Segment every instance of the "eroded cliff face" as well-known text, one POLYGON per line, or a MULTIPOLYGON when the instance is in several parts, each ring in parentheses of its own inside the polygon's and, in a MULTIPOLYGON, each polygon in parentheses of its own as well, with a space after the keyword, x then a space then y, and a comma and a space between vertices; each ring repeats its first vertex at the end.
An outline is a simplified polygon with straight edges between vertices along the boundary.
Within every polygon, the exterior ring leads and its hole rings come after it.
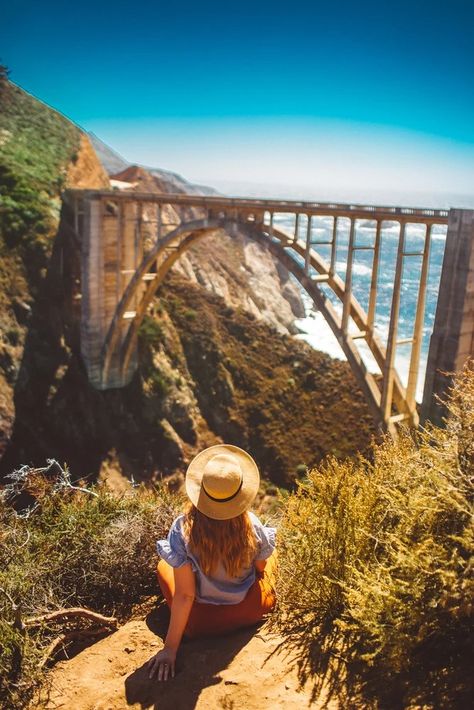
POLYGON ((221 231, 205 238, 181 258, 174 267, 174 271, 188 278, 190 282, 203 287, 211 293, 221 296, 228 305, 235 308, 241 307, 250 313, 258 320, 262 320, 283 333, 295 333, 294 319, 304 317, 304 309, 298 288, 290 279, 287 270, 279 266, 270 253, 260 245, 241 234, 231 237, 221 231))
POLYGON ((221 440, 230 441, 254 453, 263 474, 277 485, 290 486, 306 467, 318 462, 329 453, 339 457, 349 456, 367 449, 374 430, 371 416, 348 364, 334 360, 262 321, 243 308, 232 308, 220 297, 190 283, 179 274, 172 274, 161 295, 155 302, 141 332, 141 375, 146 386, 167 392, 165 415, 172 429, 177 452, 181 450, 183 461, 195 449, 215 442, 209 439, 208 431, 221 440), (193 402, 191 407, 180 407, 180 397, 193 402), (154 381, 156 371, 160 373, 159 382, 154 381), (148 367, 159 362, 159 368, 148 367))
POLYGON ((95 152, 88 135, 81 133, 79 147, 76 157, 67 164, 66 185, 67 188, 89 189, 110 189, 110 181, 106 171, 100 162, 95 152))
MULTIPOLYGON (((173 270, 209 291, 222 297, 229 306, 243 308, 265 322, 275 327, 282 333, 295 333, 294 320, 304 316, 304 308, 299 289, 286 270, 269 251, 242 233, 231 236, 222 231, 216 231, 195 244, 174 266, 173 270)), ((182 192, 182 187, 139 166, 133 165, 111 176, 112 180, 117 180, 128 185, 127 192, 142 191, 164 194, 171 191, 182 192)), ((169 222, 177 220, 181 217, 168 207, 169 222)))

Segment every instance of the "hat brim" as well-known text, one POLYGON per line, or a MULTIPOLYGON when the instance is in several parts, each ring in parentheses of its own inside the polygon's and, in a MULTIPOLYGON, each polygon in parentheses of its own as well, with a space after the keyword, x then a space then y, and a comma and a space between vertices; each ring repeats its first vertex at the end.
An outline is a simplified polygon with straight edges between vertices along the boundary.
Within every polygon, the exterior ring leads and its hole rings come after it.
POLYGON ((196 508, 201 512, 211 518, 219 520, 230 519, 239 515, 249 509, 258 491, 260 482, 260 475, 256 462, 247 452, 236 446, 228 444, 219 444, 207 448, 198 454, 190 463, 187 470, 185 483, 187 495, 196 508), (213 500, 206 494, 202 486, 202 477, 205 466, 212 457, 223 453, 230 453, 237 458, 242 472, 242 485, 238 494, 229 501, 221 502, 213 500))

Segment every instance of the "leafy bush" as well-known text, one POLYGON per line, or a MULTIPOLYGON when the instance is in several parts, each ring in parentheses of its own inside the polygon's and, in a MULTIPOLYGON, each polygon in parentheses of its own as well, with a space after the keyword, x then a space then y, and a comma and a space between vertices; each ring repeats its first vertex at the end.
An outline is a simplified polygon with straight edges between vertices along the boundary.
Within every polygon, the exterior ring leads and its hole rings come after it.
POLYGON ((36 470, 26 467, 14 473, 12 483, 5 488, 0 499, 0 657, 0 706, 7 708, 19 707, 20 697, 23 704, 41 675, 41 660, 57 631, 47 626, 23 629, 23 619, 66 607, 83 606, 98 612, 125 618, 133 606, 146 596, 157 592, 155 568, 157 562, 155 540, 166 535, 180 502, 179 498, 170 496, 165 489, 134 488, 121 497, 100 486, 80 488, 72 486, 67 470, 63 470, 54 462, 50 462, 48 469, 36 470), (19 512, 12 506, 26 497, 33 502, 28 509, 19 512))
POLYGON ((65 184, 67 166, 78 149, 80 142, 80 129, 63 116, 36 99, 12 83, 0 72, 0 203, 0 236, 10 250, 18 246, 25 256, 32 258, 50 248, 58 217, 60 204, 59 195, 65 184))
POLYGON ((147 314, 144 318, 139 330, 139 335, 140 339, 150 346, 155 349, 164 341, 164 331, 162 326, 156 319, 147 314))
POLYGON ((161 398, 165 397, 169 391, 171 382, 167 376, 163 373, 157 369, 153 369, 155 370, 151 370, 148 378, 153 394, 161 398))
POLYGON ((23 175, 18 175, 12 167, 4 164, 0 164, 0 184, 3 193, 0 197, 0 234, 4 235, 5 243, 10 247, 32 244, 40 237, 48 234, 52 227, 53 220, 51 212, 50 201, 46 194, 29 185, 27 180, 23 175))
POLYGON ((324 673, 334 693, 341 693, 345 707, 357 698, 363 707, 466 707, 472 687, 472 601, 474 589, 472 558, 474 547, 473 502, 474 459, 474 367, 472 363, 457 380, 450 397, 447 425, 444 430, 430 425, 419 433, 404 431, 396 442, 387 439, 373 448, 373 459, 341 462, 333 458, 308 474, 307 478, 289 498, 280 530, 279 606, 274 620, 289 644, 299 649, 302 675, 324 673), (352 699, 342 695, 342 680, 347 694, 355 694, 352 699))

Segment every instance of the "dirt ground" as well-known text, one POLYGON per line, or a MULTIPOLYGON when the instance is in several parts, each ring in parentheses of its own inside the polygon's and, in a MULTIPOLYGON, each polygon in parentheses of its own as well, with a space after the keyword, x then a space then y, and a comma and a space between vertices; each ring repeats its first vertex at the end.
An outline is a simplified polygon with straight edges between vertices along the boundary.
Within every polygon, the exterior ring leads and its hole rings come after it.
POLYGON ((114 633, 82 651, 69 660, 60 661, 50 672, 47 683, 28 710, 121 710, 126 708, 162 710, 214 709, 271 710, 282 708, 293 710, 309 707, 335 710, 340 706, 322 694, 312 703, 310 686, 300 687, 295 663, 286 653, 279 651, 280 638, 271 634, 263 627, 240 631, 226 637, 184 641, 180 650, 175 678, 167 682, 149 681, 145 662, 162 647, 165 627, 161 613, 154 611, 143 620, 130 621, 114 633))

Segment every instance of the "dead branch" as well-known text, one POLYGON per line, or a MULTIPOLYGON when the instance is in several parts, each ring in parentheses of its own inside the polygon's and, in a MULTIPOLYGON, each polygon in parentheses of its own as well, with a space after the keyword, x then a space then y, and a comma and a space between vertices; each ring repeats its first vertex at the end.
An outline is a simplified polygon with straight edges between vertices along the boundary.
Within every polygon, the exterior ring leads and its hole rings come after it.
POLYGON ((17 629, 23 634, 24 629, 24 625, 21 616, 21 609, 20 605, 15 603, 10 594, 2 587, 0 587, 0 592, 2 592, 11 604, 14 614, 14 618, 13 622, 8 623, 12 623, 13 627, 17 629))
POLYGON ((26 533, 26 538, 18 547, 14 548, 14 549, 11 555, 4 561, 2 565, 2 569, 6 569, 14 557, 17 555, 18 551, 27 545, 30 539, 31 535, 29 530, 27 530, 26 533))
POLYGON ((77 640, 82 640, 86 637, 91 637, 98 636, 111 630, 102 625, 100 628, 77 630, 63 633, 56 637, 47 647, 40 663, 40 668, 44 668, 44 667, 60 647, 77 640))
MULTIPOLYGON (((27 465, 22 466, 4 477, 9 481, 0 492, 0 498, 7 502, 11 501, 18 497, 27 488, 32 476, 39 475, 51 480, 52 485, 51 494, 61 493, 65 490, 71 490, 83 492, 95 497, 99 497, 97 493, 87 488, 73 485, 68 468, 63 467, 54 459, 47 459, 47 466, 40 468, 34 468, 27 465)), ((27 508, 20 517, 28 517, 37 505, 37 501, 33 507, 27 508)))
POLYGON ((2 587, 0 587, 0 592, 2 592, 8 600, 14 610, 18 607, 17 606, 16 604, 9 593, 2 587))
POLYGON ((118 627, 118 620, 114 617, 108 617, 85 608, 77 608, 62 609, 38 616, 26 618, 23 622, 25 626, 30 627, 38 626, 44 623, 51 622, 67 618, 86 618, 101 623, 106 626, 118 627))

